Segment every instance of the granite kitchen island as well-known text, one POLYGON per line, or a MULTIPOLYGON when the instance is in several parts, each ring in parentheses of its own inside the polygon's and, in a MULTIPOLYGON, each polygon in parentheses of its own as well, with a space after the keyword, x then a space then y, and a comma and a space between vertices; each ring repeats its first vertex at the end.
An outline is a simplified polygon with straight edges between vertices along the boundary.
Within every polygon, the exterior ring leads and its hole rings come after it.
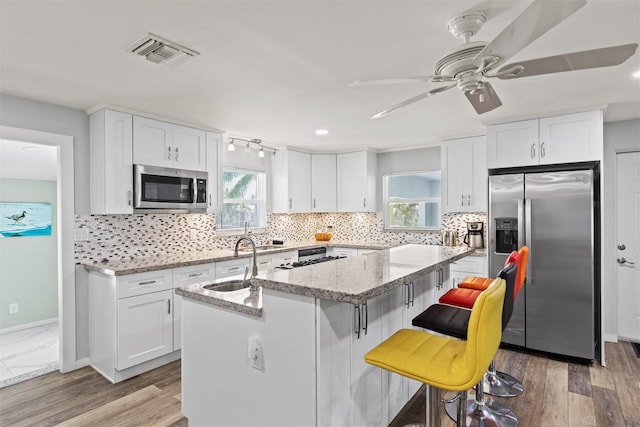
POLYGON ((412 318, 437 299, 447 288, 448 264, 471 254, 473 250, 465 248, 422 245, 406 245, 371 253, 295 269, 270 271, 253 279, 261 288, 253 291, 246 289, 223 293, 207 290, 200 283, 176 290, 183 297, 182 392, 183 413, 189 420, 189 426, 271 425, 310 426, 386 425, 419 388, 420 384, 366 364, 363 359, 365 353, 401 327, 410 327, 412 318))

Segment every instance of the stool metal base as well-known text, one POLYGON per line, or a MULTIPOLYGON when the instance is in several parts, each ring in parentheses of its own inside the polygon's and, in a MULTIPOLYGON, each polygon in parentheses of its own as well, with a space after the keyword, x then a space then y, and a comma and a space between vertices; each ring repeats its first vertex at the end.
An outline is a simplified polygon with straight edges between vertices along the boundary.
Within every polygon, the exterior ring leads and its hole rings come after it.
POLYGON ((506 373, 498 371, 488 371, 483 378, 483 386, 485 393, 499 397, 516 397, 524 391, 524 387, 522 383, 512 376, 506 373))
MULTIPOLYGON (((485 402, 477 402, 476 400, 468 401, 466 407, 467 407, 466 414, 467 421, 466 425, 469 427, 481 426, 485 427, 517 427, 518 421, 510 409, 492 399, 489 399, 485 402)), ((455 421, 457 420, 457 416, 460 399, 445 404, 445 409, 449 417, 455 421)))

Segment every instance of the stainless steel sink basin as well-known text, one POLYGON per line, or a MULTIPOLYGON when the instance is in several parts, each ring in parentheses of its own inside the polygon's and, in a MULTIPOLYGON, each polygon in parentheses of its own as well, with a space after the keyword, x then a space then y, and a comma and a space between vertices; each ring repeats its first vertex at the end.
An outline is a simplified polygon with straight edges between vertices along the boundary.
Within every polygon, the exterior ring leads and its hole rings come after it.
POLYGON ((230 292, 239 290, 247 288, 252 284, 250 280, 245 281, 238 279, 236 280, 231 280, 226 282, 216 283, 209 284, 204 286, 204 290, 205 289, 218 292, 230 292))

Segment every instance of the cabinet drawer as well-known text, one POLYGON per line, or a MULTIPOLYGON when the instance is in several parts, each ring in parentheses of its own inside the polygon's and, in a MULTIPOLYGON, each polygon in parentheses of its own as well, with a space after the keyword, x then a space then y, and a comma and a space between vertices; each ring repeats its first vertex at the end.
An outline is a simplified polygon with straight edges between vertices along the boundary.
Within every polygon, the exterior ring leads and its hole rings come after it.
POLYGON ((457 272, 473 274, 479 276, 485 276, 485 269, 484 265, 486 261, 486 257, 476 257, 470 256, 461 259, 451 264, 450 270, 453 272, 457 272))
POLYGON ((167 269, 141 273, 119 276, 117 280, 117 297, 118 299, 166 290, 172 289, 172 269, 167 269))
POLYGON ((216 265, 215 263, 209 263, 205 264, 195 265, 190 266, 180 267, 173 269, 173 287, 177 288, 200 282, 209 281, 213 281, 216 277, 215 273, 216 265))
POLYGON ((215 275, 216 279, 220 279, 244 274, 245 268, 250 266, 251 258, 241 258, 237 260, 224 261, 216 263, 216 273, 215 275))

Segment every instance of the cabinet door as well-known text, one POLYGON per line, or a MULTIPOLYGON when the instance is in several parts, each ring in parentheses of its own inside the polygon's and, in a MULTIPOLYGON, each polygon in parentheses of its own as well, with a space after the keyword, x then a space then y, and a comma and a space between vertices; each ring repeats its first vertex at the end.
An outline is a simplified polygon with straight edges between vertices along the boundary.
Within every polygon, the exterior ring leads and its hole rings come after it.
POLYGON ((335 212, 337 207, 336 200, 336 181, 337 177, 336 164, 336 154, 311 154, 311 180, 312 202, 312 212, 335 212))
POLYGON ((289 191, 289 212, 294 213, 306 213, 311 212, 311 155, 295 151, 289 151, 288 177, 289 191))
POLYGON ((468 177, 469 181, 468 186, 470 193, 468 200, 467 208, 469 212, 486 212, 487 208, 488 192, 488 174, 486 148, 486 137, 472 138, 470 144, 470 153, 472 158, 471 165, 471 172, 468 177))
MULTIPOLYGON (((386 295, 382 295, 367 301, 366 308, 360 305, 360 334, 352 333, 351 362, 351 380, 352 426, 388 426, 388 400, 387 396, 388 384, 388 372, 368 364, 364 360, 364 355, 383 341, 383 327, 386 308, 386 295)), ((358 325, 353 324, 354 332, 358 325)))
POLYGON ((466 199, 463 195, 463 181, 468 172, 464 171, 465 165, 463 164, 470 156, 463 156, 464 144, 462 140, 455 141, 449 141, 441 146, 441 151, 442 185, 443 211, 448 212, 459 212, 463 211, 466 199))
POLYGON ((553 117, 549 117, 540 119, 540 134, 539 155, 541 164, 549 164, 586 161, 602 160, 603 145, 602 126, 602 115, 601 110, 553 117))
POLYGON ((173 125, 173 167, 190 170, 195 170, 202 171, 206 170, 206 133, 202 130, 177 125, 173 125))
POLYGON ((206 132, 206 169, 208 173, 207 184, 207 192, 208 202, 207 213, 214 213, 221 212, 223 207, 223 156, 222 158, 223 139, 221 134, 213 132, 206 132))
POLYGON ((127 298, 119 299, 117 308, 118 312, 117 317, 118 336, 117 355, 117 369, 122 370, 169 353, 173 351, 173 339, 172 290, 166 290, 127 298))
POLYGON ((538 143, 539 137, 538 120, 532 120, 489 126, 487 136, 487 165, 488 169, 497 168, 534 165, 538 165, 538 156, 539 150, 538 143))
POLYGON ((109 110, 99 110, 91 115, 90 120, 90 205, 92 214, 133 214, 133 133, 132 115, 109 110))
POLYGON ((375 211, 376 207, 375 191, 376 176, 375 153, 364 151, 337 155, 337 207, 339 212, 362 212, 375 211))
POLYGON ((485 137, 476 137, 447 141, 441 148, 443 211, 448 212, 469 212, 486 211, 487 187, 486 146, 485 137))
POLYGON ((137 116, 133 117, 133 162, 137 164, 166 167, 171 167, 173 163, 173 155, 174 155, 172 143, 173 137, 173 125, 169 123, 137 116))

